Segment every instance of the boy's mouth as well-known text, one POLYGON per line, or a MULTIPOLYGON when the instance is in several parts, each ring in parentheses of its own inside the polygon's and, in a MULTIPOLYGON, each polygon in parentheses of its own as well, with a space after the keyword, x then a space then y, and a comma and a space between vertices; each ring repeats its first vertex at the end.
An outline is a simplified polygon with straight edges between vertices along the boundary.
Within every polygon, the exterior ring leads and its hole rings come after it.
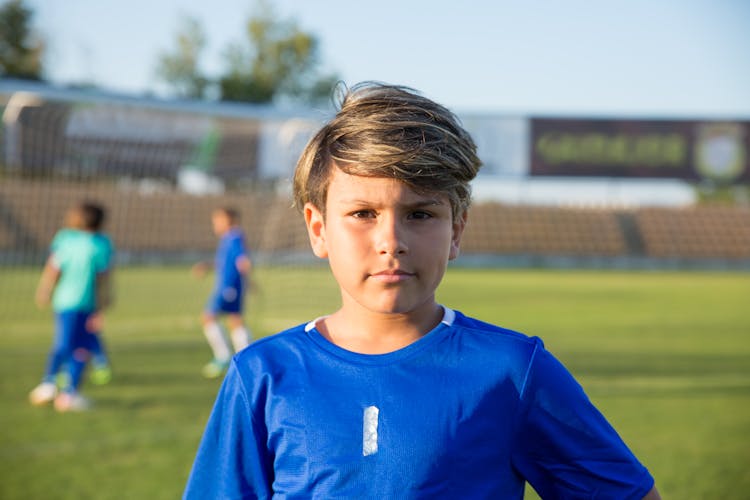
POLYGON ((385 270, 371 274, 370 277, 380 282, 387 283, 397 283, 411 278, 415 276, 415 273, 408 272, 400 269, 387 269, 385 270))

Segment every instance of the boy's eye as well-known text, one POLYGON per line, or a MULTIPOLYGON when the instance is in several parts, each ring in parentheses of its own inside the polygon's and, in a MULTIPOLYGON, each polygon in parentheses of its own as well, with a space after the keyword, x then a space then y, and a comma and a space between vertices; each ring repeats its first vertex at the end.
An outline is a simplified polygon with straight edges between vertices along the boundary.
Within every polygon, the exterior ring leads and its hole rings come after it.
POLYGON ((422 220, 431 218, 432 216, 433 215, 429 213, 424 211, 415 211, 408 215, 410 219, 422 220))
POLYGON ((352 217, 357 218, 371 218, 375 216, 374 212, 371 210, 358 210, 351 213, 352 217))

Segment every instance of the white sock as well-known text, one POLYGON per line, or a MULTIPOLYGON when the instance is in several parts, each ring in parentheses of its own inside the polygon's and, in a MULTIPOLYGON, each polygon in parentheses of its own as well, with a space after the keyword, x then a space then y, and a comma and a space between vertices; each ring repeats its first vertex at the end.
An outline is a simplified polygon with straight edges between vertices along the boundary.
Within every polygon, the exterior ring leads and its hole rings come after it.
POLYGON ((209 322, 204 327, 204 333, 209 344, 214 354, 214 358, 220 361, 228 361, 231 357, 231 351, 225 336, 220 325, 216 322, 209 322))
POLYGON ((240 351, 249 345, 250 340, 251 336, 249 330, 243 326, 239 326, 231 331, 231 338, 233 346, 236 352, 240 351))

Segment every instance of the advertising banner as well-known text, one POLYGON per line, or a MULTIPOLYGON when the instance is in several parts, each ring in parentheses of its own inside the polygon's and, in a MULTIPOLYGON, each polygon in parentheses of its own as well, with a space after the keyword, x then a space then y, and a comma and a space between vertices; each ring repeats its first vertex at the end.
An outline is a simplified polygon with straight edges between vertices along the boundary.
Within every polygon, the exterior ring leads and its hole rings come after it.
POLYGON ((725 184, 750 182, 750 121, 699 121, 567 119, 532 118, 531 123, 531 176, 592 176, 658 178, 675 178, 696 181, 709 180, 725 184))

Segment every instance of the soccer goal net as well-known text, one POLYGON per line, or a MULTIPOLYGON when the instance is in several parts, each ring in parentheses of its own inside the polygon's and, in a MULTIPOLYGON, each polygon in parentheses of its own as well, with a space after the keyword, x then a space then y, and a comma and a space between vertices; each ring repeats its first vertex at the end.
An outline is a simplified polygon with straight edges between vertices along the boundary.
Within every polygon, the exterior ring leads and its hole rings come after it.
MULTIPOLYGON (((212 210, 221 206, 237 209, 253 260, 251 307, 262 329, 272 331, 305 319, 321 297, 331 294, 331 284, 321 264, 311 254, 302 218, 292 206, 289 180, 297 156, 324 116, 283 115, 278 112, 244 106, 197 104, 171 104, 145 100, 111 100, 93 96, 86 99, 17 92, 0 96, 0 110, 3 120, 0 138, 0 278, 0 314, 22 302, 33 302, 33 291, 53 237, 62 226, 67 208, 86 200, 100 203, 108 211, 104 229, 116 246, 116 266, 125 270, 147 266, 156 274, 165 267, 186 267, 198 261, 211 260, 217 245, 210 219, 212 210)), ((205 286, 180 290, 186 297, 205 292, 205 286)))

